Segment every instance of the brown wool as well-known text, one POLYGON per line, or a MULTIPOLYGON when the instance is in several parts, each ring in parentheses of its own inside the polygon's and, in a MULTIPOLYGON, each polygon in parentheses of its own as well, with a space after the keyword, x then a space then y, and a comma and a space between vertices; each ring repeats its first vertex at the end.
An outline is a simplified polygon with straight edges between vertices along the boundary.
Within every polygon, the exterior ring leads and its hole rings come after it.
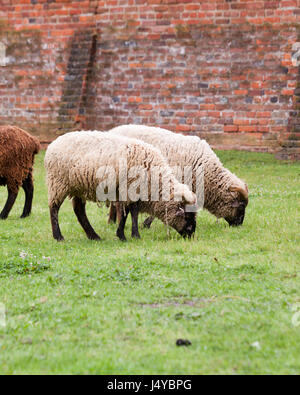
POLYGON ((3 182, 2 184, 6 185, 11 191, 17 194, 23 182, 33 170, 34 156, 40 151, 40 144, 37 138, 30 135, 25 131, 15 126, 0 126, 0 178, 3 182))

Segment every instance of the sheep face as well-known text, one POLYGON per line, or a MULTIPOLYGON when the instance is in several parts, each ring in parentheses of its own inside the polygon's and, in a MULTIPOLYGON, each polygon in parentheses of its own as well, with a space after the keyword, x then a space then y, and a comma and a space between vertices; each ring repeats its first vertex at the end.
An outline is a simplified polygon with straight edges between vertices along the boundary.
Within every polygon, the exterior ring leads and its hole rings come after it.
POLYGON ((229 198, 224 208, 223 216, 230 226, 239 226, 243 224, 244 219, 245 215, 245 211, 248 204, 248 188, 243 189, 238 187, 229 187, 229 198))
POLYGON ((233 210, 231 215, 226 217, 225 218, 225 219, 231 227, 232 226, 239 226, 243 224, 244 219, 245 215, 246 203, 244 202, 237 202, 238 206, 233 210))
POLYGON ((192 212, 186 212, 185 205, 181 203, 173 206, 168 213, 166 222, 179 233, 182 237, 187 238, 185 237, 191 238, 195 231, 196 227, 196 213, 192 212))

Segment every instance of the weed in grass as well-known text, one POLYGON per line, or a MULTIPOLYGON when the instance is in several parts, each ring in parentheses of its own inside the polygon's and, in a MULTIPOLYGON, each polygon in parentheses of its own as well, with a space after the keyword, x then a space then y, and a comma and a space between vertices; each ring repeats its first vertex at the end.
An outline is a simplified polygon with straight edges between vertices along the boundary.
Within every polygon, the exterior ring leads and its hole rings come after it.
POLYGON ((49 258, 43 257, 39 259, 31 254, 26 253, 22 252, 17 256, 9 258, 5 261, 0 263, 0 277, 12 275, 24 275, 31 274, 40 273, 44 271, 49 270, 50 267, 49 258))

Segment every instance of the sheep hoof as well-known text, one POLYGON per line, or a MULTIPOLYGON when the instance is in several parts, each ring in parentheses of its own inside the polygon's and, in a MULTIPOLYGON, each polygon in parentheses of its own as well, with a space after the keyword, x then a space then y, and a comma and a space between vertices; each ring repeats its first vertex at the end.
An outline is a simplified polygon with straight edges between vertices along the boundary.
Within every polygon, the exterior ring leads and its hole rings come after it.
POLYGON ((138 234, 132 234, 132 238, 139 239, 141 239, 141 236, 138 234))
POLYGON ((101 238, 97 235, 93 235, 91 236, 92 235, 88 236, 89 240, 96 241, 101 241, 101 238))
POLYGON ((2 220, 6 220, 8 217, 8 215, 2 214, 0 214, 0 219, 2 220))
POLYGON ((54 239, 58 242, 63 242, 64 241, 64 237, 62 236, 61 236, 54 239))
POLYGON ((123 235, 121 235, 117 233, 118 234, 116 234, 120 241, 125 242, 127 241, 126 237, 123 235))
POLYGON ((20 218, 22 219, 26 218, 30 216, 30 213, 26 214, 22 214, 20 218))
POLYGON ((116 233, 116 235, 121 241, 126 242, 127 240, 124 234, 124 232, 123 232, 118 229, 116 233))

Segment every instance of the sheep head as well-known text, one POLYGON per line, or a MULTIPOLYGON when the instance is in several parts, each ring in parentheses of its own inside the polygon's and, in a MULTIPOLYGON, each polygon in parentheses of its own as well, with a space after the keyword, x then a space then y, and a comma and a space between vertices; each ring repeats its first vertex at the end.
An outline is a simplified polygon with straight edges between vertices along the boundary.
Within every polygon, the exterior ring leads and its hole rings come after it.
POLYGON ((230 226, 239 226, 243 224, 244 219, 245 215, 245 211, 248 204, 249 195, 246 183, 244 187, 240 186, 236 186, 234 185, 229 187, 228 194, 229 197, 226 206, 224 216, 225 220, 229 223, 230 226))
POLYGON ((182 201, 173 201, 169 202, 167 209, 165 221, 163 222, 167 223, 177 231, 181 236, 191 238, 195 231, 196 227, 196 212, 190 210, 190 206, 195 206, 197 201, 196 195, 187 189, 184 193, 182 197, 182 201))

